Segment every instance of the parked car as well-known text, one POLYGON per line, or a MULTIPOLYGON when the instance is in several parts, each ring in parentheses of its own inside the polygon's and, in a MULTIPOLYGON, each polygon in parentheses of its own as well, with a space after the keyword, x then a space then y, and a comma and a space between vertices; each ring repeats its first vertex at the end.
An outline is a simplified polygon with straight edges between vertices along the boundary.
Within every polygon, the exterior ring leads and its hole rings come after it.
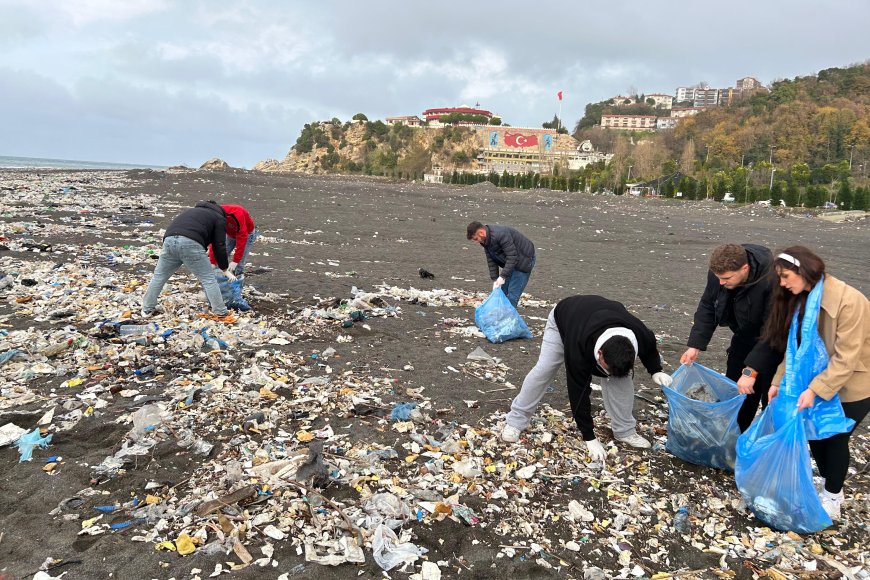
POLYGON ((834 203, 829 201, 828 202, 824 202, 823 207, 825 209, 836 209, 837 207, 838 206, 834 203))
POLYGON ((759 200, 755 202, 757 206, 758 205, 764 207, 770 207, 771 203, 771 200, 759 200))
POLYGON ((733 193, 731 192, 726 192, 722 200, 723 203, 732 203, 736 201, 736 199, 733 193))

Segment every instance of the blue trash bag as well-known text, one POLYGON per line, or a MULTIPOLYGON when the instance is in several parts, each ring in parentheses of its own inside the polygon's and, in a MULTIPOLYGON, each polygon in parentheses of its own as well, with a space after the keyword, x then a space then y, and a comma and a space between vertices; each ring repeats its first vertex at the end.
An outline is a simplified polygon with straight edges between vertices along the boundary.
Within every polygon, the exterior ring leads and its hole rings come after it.
POLYGON ((491 343, 498 343, 517 338, 532 339, 532 334, 525 322, 500 288, 496 288, 482 304, 475 309, 475 322, 491 343))
POLYGON ((673 384, 669 387, 662 387, 669 404, 667 451, 687 462, 725 470, 733 470, 736 459, 736 443, 740 433, 737 417, 746 396, 739 393, 735 382, 708 368, 696 363, 679 367, 673 376, 673 384), (719 402, 706 402, 685 395, 699 386, 707 384, 719 402))
POLYGON ((248 312, 251 308, 249 304, 242 296, 242 289, 244 282, 244 274, 237 277, 236 281, 232 282, 218 270, 216 270, 216 276, 223 299, 227 308, 248 312))
POLYGON ((845 417, 838 394, 827 401, 817 396, 812 407, 797 411, 797 400, 815 376, 827 368, 828 355, 818 331, 818 318, 823 289, 822 279, 810 293, 807 299, 803 321, 799 326, 797 312, 792 318, 785 358, 786 369, 778 396, 773 399, 760 418, 738 439, 735 481, 747 505, 760 520, 777 529, 805 533, 817 532, 833 524, 822 507, 812 481, 812 467, 807 440, 822 439, 851 430, 855 422, 845 417), (800 347, 797 341, 798 333, 801 338, 800 347))

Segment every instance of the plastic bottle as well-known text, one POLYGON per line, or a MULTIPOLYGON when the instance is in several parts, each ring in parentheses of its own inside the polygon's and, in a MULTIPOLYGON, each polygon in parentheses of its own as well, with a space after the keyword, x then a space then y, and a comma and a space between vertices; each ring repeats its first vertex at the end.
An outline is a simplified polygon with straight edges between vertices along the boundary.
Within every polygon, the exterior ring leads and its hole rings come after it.
POLYGON ((120 326, 119 332, 121 336, 125 336, 141 334, 155 333, 159 330, 159 326, 155 323, 148 323, 150 324, 134 325, 124 325, 120 326))
POLYGON ((139 376, 152 372, 155 368, 154 365, 149 364, 149 365, 143 367, 134 371, 134 375, 139 376))
POLYGON ((681 534, 688 534, 690 530, 689 514, 688 513, 687 507, 680 507, 673 519, 673 526, 675 530, 681 534))

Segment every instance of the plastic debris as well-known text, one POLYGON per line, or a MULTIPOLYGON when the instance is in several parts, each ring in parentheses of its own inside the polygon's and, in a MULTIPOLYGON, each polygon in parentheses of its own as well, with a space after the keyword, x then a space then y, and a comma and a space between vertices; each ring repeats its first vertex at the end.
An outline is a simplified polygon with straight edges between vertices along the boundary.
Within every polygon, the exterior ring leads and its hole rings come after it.
POLYGON ((51 441, 54 435, 50 434, 42 437, 39 429, 34 429, 33 431, 20 436, 16 442, 20 455, 19 462, 30 461, 35 447, 45 448, 51 441))

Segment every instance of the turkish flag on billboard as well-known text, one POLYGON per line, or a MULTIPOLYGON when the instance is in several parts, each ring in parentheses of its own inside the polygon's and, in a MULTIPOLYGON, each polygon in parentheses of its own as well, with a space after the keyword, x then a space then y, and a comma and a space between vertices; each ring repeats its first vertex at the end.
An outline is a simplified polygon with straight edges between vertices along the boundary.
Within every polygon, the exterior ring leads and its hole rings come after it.
POLYGON ((517 133, 513 133, 505 132, 504 141, 504 145, 512 147, 530 147, 538 144, 538 139, 537 135, 524 135, 517 133))
POLYGON ((559 101, 562 101, 563 97, 563 93, 562 91, 558 91, 557 96, 559 101))

